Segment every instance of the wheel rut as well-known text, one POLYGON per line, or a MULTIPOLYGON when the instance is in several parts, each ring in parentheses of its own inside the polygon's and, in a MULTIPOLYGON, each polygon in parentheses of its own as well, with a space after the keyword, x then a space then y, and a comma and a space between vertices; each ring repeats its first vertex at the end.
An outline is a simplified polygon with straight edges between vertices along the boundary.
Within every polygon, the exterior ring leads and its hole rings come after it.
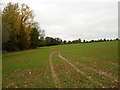
POLYGON ((57 76, 52 63, 52 57, 54 52, 53 51, 50 55, 49 59, 50 63, 51 72, 53 77, 53 80, 55 84, 56 88, 60 88, 60 86, 61 86, 59 82, 59 78, 57 76))
POLYGON ((80 71, 75 65, 70 62, 68 61, 70 60, 68 60, 61 55, 59 50, 58 55, 59 57, 66 62, 72 67, 75 69, 73 70, 75 70, 79 73, 83 75, 90 80, 96 84, 100 85, 100 83, 92 79, 91 76, 87 76, 85 72, 80 71))

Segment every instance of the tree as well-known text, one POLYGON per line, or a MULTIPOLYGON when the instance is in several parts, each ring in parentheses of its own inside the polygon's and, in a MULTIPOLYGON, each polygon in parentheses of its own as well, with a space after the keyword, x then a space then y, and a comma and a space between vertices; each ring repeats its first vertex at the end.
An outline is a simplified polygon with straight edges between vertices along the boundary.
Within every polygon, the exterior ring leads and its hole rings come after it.
POLYGON ((44 41, 45 41, 45 45, 47 46, 60 45, 62 44, 62 40, 59 38, 46 37, 44 41))
POLYGON ((62 40, 59 38, 55 38, 55 44, 58 45, 62 44, 62 40))
POLYGON ((83 44, 84 43, 87 41, 83 40, 83 44))
POLYGON ((32 11, 28 6, 24 4, 20 5, 17 4, 19 3, 14 4, 10 3, 8 3, 6 7, 3 9, 2 20, 2 32, 4 32, 3 35, 3 44, 2 42, 4 49, 5 49, 9 51, 20 50, 18 49, 22 50, 30 48, 31 45, 30 42, 31 44, 31 40, 30 33, 31 35, 36 32, 37 33, 38 33, 33 26, 35 25, 31 25, 34 23, 32 11))
POLYGON ((45 45, 48 46, 53 45, 51 44, 52 38, 50 37, 46 37, 45 40, 45 45))
POLYGON ((106 41, 105 37, 103 41, 106 41))
POLYGON ((45 34, 45 30, 41 30, 39 31, 40 35, 40 39, 43 40, 44 40, 45 34))
POLYGON ((20 29, 18 30, 20 30, 19 33, 20 31, 19 36, 19 44, 18 44, 20 49, 25 49, 29 48, 30 44, 30 33, 32 30, 33 16, 32 12, 28 6, 24 4, 23 3, 20 9, 20 13, 19 17, 20 15, 19 20, 20 29))
POLYGON ((19 8, 18 4, 16 4, 8 3, 6 7, 4 9, 2 15, 2 32, 4 32, 4 34, 2 36, 3 40, 2 38, 3 44, 2 42, 3 46, 3 49, 7 48, 5 49, 8 50, 16 50, 17 48, 16 44, 17 42, 17 37, 16 39, 17 35, 17 29, 18 31, 17 27, 18 23, 17 20, 18 22, 19 12, 19 8), (9 43, 10 44, 7 43, 8 41, 9 43))
POLYGON ((115 40, 119 40, 117 37, 115 40))
POLYGON ((68 42, 65 40, 64 39, 63 44, 66 44, 68 42))
POLYGON ((5 23, 3 23, 2 26, 2 33, 3 31, 2 36, 2 42, 3 50, 6 49, 7 43, 10 39, 10 34, 12 30, 11 26, 9 24, 5 23))
POLYGON ((78 39, 78 43, 81 43, 81 39, 78 39))
POLYGON ((96 42, 93 40, 89 41, 92 42, 96 42))
POLYGON ((31 39, 30 37, 31 44, 31 48, 37 48, 39 44, 38 40, 39 41, 38 39, 39 35, 38 29, 37 31, 37 28, 33 28, 30 34, 31 39))
POLYGON ((45 46, 45 42, 46 44, 45 39, 45 30, 39 30, 39 35, 40 33, 39 40, 39 46, 45 46))
POLYGON ((68 41, 68 44, 71 44, 71 41, 68 41))

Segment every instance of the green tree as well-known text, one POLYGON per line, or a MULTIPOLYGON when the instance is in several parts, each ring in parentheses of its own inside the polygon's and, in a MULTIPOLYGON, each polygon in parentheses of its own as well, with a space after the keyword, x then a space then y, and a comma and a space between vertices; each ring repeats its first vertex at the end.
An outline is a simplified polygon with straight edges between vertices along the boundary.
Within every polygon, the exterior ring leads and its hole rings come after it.
POLYGON ((32 48, 37 48, 39 44, 39 39, 38 41, 39 33, 37 29, 38 28, 33 28, 30 34, 31 47, 32 48))
POLYGON ((17 27, 16 27, 18 22, 16 21, 18 21, 19 13, 19 8, 18 4, 16 4, 8 3, 6 7, 4 9, 2 15, 2 29, 3 35, 2 36, 3 40, 2 38, 3 44, 2 42, 3 46, 3 49, 6 48, 6 50, 16 50, 17 48, 16 44, 17 42, 17 37, 16 39, 17 35, 17 27), (8 43, 9 41, 9 45, 8 43))
POLYGON ((62 42, 65 44, 67 44, 67 41, 65 40, 62 42))
POLYGON ((81 39, 78 39, 78 43, 81 43, 81 39))
POLYGON ((84 43, 87 41, 83 40, 83 44, 84 43))

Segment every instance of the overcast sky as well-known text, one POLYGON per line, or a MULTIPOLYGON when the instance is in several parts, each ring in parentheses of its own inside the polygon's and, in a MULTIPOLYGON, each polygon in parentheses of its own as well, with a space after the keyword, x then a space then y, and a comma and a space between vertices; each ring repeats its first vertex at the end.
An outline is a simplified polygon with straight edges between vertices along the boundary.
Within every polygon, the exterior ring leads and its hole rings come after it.
POLYGON ((20 3, 24 3, 28 5, 34 12, 36 21, 39 22, 41 28, 45 30, 46 34, 46 36, 57 37, 59 37, 64 40, 71 40, 78 39, 78 38, 90 40, 91 39, 110 38, 117 38, 118 36, 118 0, 2 0, 2 2, 4 5, 4 6, 9 2, 20 3))

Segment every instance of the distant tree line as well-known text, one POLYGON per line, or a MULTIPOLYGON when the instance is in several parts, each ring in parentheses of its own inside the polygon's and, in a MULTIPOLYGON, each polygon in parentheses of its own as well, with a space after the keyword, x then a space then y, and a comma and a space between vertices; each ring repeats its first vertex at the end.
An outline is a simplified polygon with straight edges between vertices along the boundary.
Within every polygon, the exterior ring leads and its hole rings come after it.
POLYGON ((110 41, 114 41, 119 40, 118 38, 114 39, 105 39, 91 40, 90 41, 84 40, 83 41, 80 39, 70 41, 69 39, 69 41, 63 40, 59 38, 46 37, 46 38, 39 39, 39 47, 43 46, 47 46, 60 45, 69 44, 73 44, 86 43, 100 42, 110 41))
POLYGON ((120 40, 118 38, 114 39, 104 39, 106 38, 102 39, 95 40, 85 41, 84 39, 84 43, 88 43, 97 42, 102 42, 109 41, 113 41, 120 40))
POLYGON ((73 44, 82 43, 86 43, 99 42, 112 41, 120 40, 117 38, 115 39, 104 39, 92 40, 88 41, 84 39, 83 41, 80 39, 69 41, 67 42, 66 40, 66 44, 73 44))
POLYGON ((48 46, 59 45, 63 44, 62 40, 59 38, 46 37, 45 38, 39 39, 39 47, 42 46, 48 46))
POLYGON ((112 41, 120 40, 118 38, 114 39, 104 39, 106 38, 102 39, 95 40, 85 41, 85 40, 82 42, 86 43, 99 42, 112 41))

